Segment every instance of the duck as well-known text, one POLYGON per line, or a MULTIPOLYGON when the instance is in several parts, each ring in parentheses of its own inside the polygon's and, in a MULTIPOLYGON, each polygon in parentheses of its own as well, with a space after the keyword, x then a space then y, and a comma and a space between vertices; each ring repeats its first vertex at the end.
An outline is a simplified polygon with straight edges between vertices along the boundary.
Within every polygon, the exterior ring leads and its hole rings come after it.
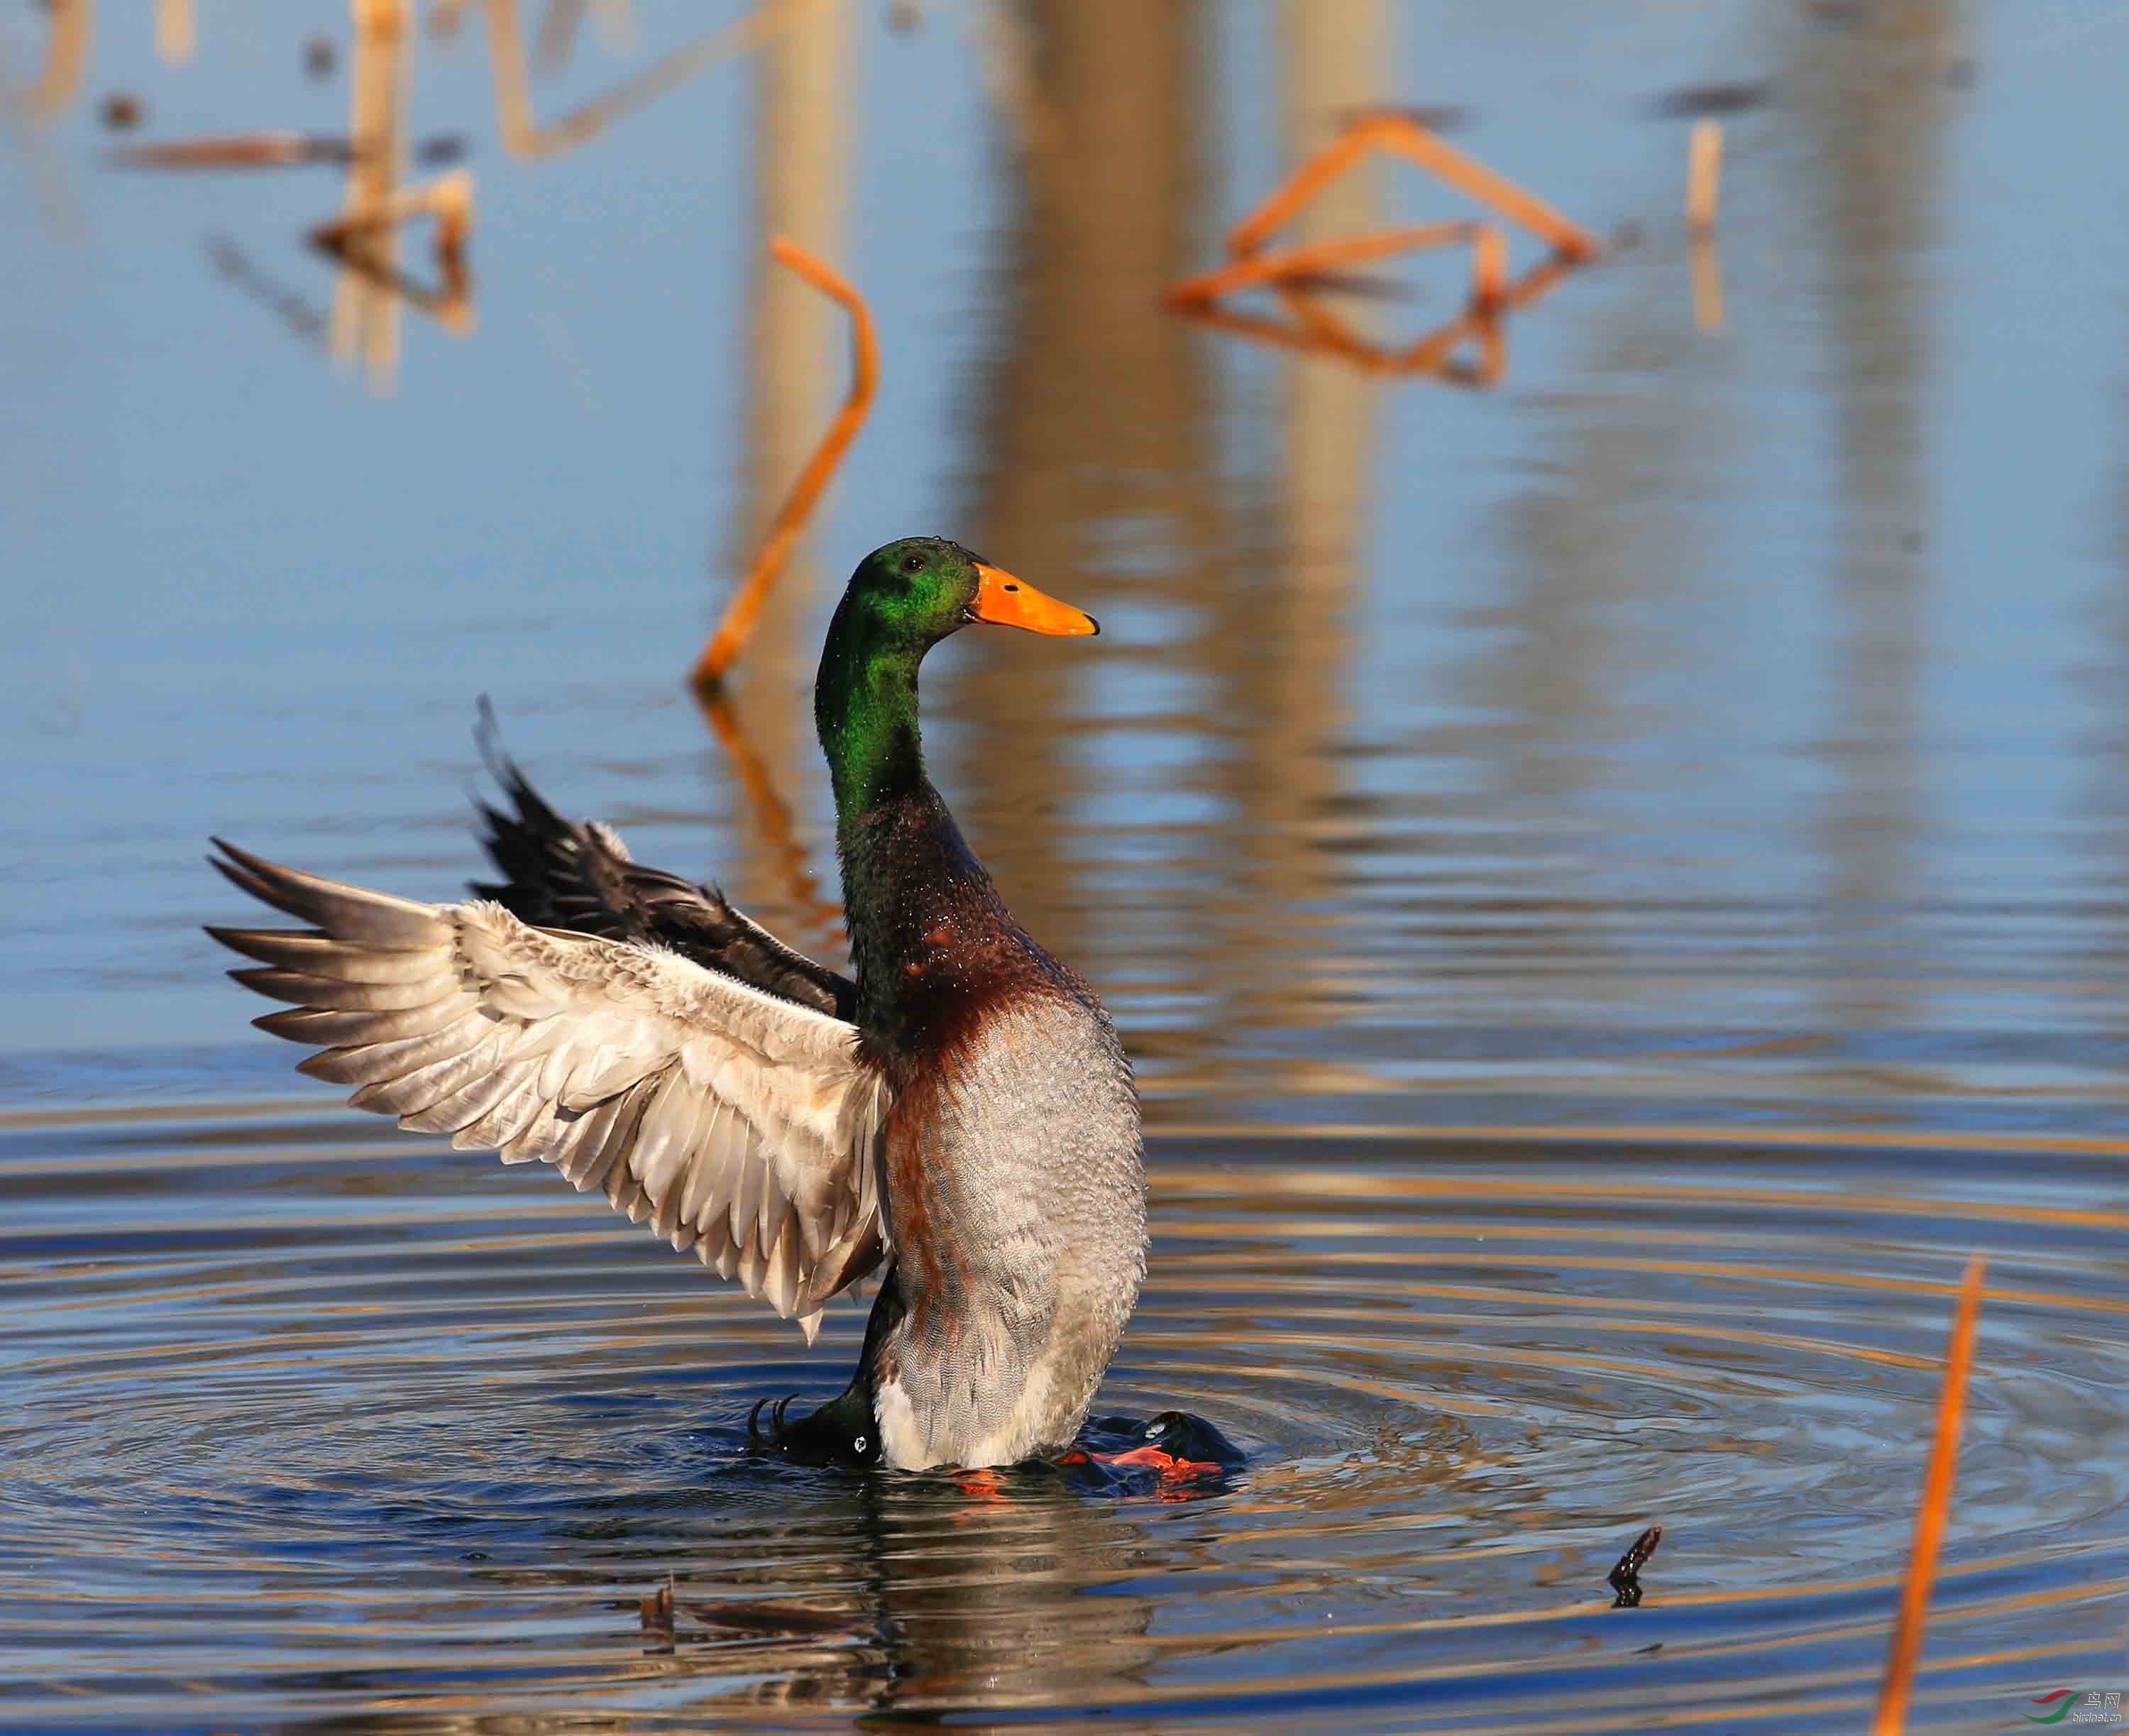
POLYGON ((812 1344, 829 1300, 877 1280, 857 1366, 841 1394, 795 1419, 788 1397, 749 1433, 784 1453, 846 1464, 972 1471, 1069 1455, 1136 1305, 1146 1268, 1146 1190, 1139 1099, 1130 1059, 1096 993, 1017 923, 926 771, 919 723, 918 670, 933 646, 975 622, 1064 637, 1096 636, 1096 620, 942 537, 890 541, 859 563, 831 619, 814 687, 814 719, 832 785, 851 973, 846 976, 780 941, 710 886, 636 862, 611 826, 564 820, 501 751, 484 707, 480 745, 510 807, 481 804, 485 849, 500 875, 461 903, 429 904, 316 876, 216 840, 211 862, 237 888, 306 928, 208 927, 211 937, 253 962, 229 974, 286 1006, 253 1023, 315 1050, 298 1071, 354 1090, 349 1104, 513 1164, 544 1163, 795 1322, 812 1344))

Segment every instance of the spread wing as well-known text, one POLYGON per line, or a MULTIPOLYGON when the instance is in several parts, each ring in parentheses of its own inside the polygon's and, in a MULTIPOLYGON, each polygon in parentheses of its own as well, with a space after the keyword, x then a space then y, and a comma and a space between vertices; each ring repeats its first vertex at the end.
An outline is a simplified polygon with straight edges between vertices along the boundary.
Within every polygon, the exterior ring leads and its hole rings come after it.
POLYGON ((312 1076, 360 1087, 349 1101, 421 1131, 450 1133, 456 1147, 497 1149, 507 1163, 541 1160, 731 1278, 814 1336, 823 1303, 876 1266, 884 1252, 875 1149, 889 1095, 883 1079, 859 1059, 855 1028, 652 946, 531 927, 492 902, 429 905, 311 876, 217 842, 216 867, 242 890, 313 926, 305 931, 209 928, 210 935, 264 966, 232 971, 236 980, 294 1007, 255 1020, 263 1029, 321 1049, 298 1066, 312 1076))
POLYGON ((496 901, 529 924, 657 944, 770 993, 848 1021, 854 1017, 855 990, 850 980, 784 945, 727 901, 718 889, 633 861, 617 832, 602 823, 569 822, 545 800, 500 746, 492 712, 483 700, 476 737, 489 770, 512 805, 510 813, 482 802, 483 846, 503 878, 498 882, 473 884, 476 894, 496 901))

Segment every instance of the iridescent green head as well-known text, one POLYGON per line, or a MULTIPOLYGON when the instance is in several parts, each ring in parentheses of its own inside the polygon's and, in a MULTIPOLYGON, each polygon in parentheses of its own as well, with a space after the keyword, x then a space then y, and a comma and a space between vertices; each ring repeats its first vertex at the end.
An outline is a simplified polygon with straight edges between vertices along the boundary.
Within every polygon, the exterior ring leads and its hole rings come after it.
POLYGON ((959 544, 939 537, 915 537, 889 543, 873 551, 855 570, 837 615, 837 625, 865 625, 869 639, 925 650, 972 622, 987 622, 1054 635, 1086 636, 1099 631, 1092 618, 1036 590, 1023 581, 989 565, 959 544))
POLYGON ((846 815, 868 805, 889 783, 911 771, 922 775, 917 719, 917 667, 931 647, 971 622, 1007 625, 1053 636, 1092 636, 1099 631, 1093 618, 1047 595, 945 538, 917 537, 900 540, 873 551, 855 569, 831 622, 817 675, 815 698, 817 727, 835 780, 839 807, 846 815))

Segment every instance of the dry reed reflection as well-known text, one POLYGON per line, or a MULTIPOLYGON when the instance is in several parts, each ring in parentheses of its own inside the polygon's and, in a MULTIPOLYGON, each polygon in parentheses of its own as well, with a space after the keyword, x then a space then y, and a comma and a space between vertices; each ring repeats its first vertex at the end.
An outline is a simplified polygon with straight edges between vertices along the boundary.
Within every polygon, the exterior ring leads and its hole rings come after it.
POLYGON ((1724 317, 1722 279, 1715 235, 1723 141, 1721 123, 1710 118, 1696 122, 1689 135, 1685 207, 1696 327, 1705 334, 1721 330, 1724 317))
POLYGON ((197 22, 194 12, 194 0, 155 0, 155 41, 158 56, 167 65, 181 66, 191 60, 197 44, 197 22))
POLYGON ((359 360, 366 382, 373 392, 389 391, 396 379, 401 298, 393 284, 398 271, 398 237, 382 218, 398 188, 406 150, 406 98, 411 12, 410 0, 350 0, 354 41, 350 89, 350 136, 353 141, 339 223, 373 236, 359 265, 350 258, 336 283, 328 328, 328 350, 336 362, 359 360))
POLYGON ((1489 308, 1476 295, 1464 312, 1407 344, 1395 346, 1362 338, 1325 304, 1321 293, 1306 293, 1283 285, 1282 300, 1298 317, 1291 323, 1202 302, 1180 305, 1174 310, 1186 319, 1265 345, 1343 360, 1365 372, 1386 377, 1426 376, 1454 384, 1484 387, 1497 383, 1506 369, 1506 314, 1533 306, 1560 285, 1577 267, 1555 257, 1540 262, 1498 293, 1489 308), (1479 346, 1479 360, 1467 362, 1455 353, 1467 342, 1479 346))
POLYGON ((1336 357, 1375 374, 1432 376, 1448 383, 1490 388, 1503 376, 1507 360, 1503 314, 1529 305, 1550 289, 1567 269, 1596 256, 1596 239, 1537 198, 1441 140, 1404 112, 1370 108, 1307 160, 1229 232, 1229 265, 1179 281, 1165 293, 1168 307, 1189 318, 1268 344, 1336 357), (1497 225, 1482 221, 1434 222, 1361 236, 1322 240, 1273 254, 1260 251, 1265 240, 1369 155, 1378 151, 1403 157, 1548 241, 1554 255, 1511 286, 1506 238, 1497 225), (1473 250, 1469 295, 1463 314, 1407 345, 1393 349, 1361 336, 1318 299, 1326 290, 1303 289, 1336 267, 1468 241, 1473 250), (1270 287, 1293 318, 1286 324, 1219 308, 1221 298, 1255 287, 1270 287), (1476 346, 1476 360, 1462 361, 1454 353, 1467 341, 1476 346))
POLYGON ((765 0, 741 18, 664 54, 651 65, 553 122, 540 123, 533 114, 517 0, 484 0, 496 114, 506 149, 517 156, 534 159, 567 153, 602 134, 610 125, 724 61, 752 53, 774 39, 825 0, 765 0))
POLYGON ((455 171, 424 186, 400 189, 360 217, 341 217, 314 227, 307 237, 313 246, 331 255, 369 287, 430 316, 454 336, 466 336, 473 330, 472 281, 464 252, 473 217, 473 180, 468 171, 455 171), (440 276, 434 287, 419 282, 378 246, 378 239, 407 221, 425 215, 436 220, 431 252, 440 276))
POLYGON ((766 848, 784 898, 798 914, 793 932, 804 942, 835 945, 845 940, 841 904, 823 895, 807 861, 807 851, 798 838, 789 805, 780 794, 769 766, 753 743, 734 700, 721 689, 698 684, 693 689, 699 705, 738 777, 756 837, 766 848))
POLYGON ((94 0, 50 0, 44 63, 35 81, 21 93, 16 102, 23 114, 33 122, 42 122, 53 118, 71 103, 79 91, 93 42, 94 0))

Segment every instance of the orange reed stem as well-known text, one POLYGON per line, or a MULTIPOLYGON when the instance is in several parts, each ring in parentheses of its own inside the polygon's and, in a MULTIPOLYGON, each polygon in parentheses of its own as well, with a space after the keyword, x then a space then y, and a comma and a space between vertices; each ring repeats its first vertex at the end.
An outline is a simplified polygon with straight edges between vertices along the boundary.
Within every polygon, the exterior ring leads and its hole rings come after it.
POLYGON ((878 359, 874 324, 869 308, 857 291, 818 259, 780 236, 771 241, 772 256, 847 309, 852 320, 853 381, 847 398, 779 510, 749 576, 728 604, 725 615, 692 671, 690 679, 698 688, 716 689, 750 636, 764 603, 842 456, 864 422, 876 389, 878 359))
POLYGON ((1936 1428, 1916 1522, 1908 1565, 1873 1728, 1874 1736, 1901 1736, 1925 1627, 1926 1614, 1954 1482, 1957 1449, 1986 1261, 1978 1253, 1969 1258, 1963 1277, 1939 1402, 1936 1428))
POLYGON ((1267 237, 1326 184, 1371 148, 1402 155, 1443 180, 1541 236, 1564 256, 1577 260, 1590 258, 1599 250, 1594 237, 1531 193, 1406 117, 1377 116, 1360 121, 1308 161, 1229 233, 1228 252, 1239 259, 1255 252, 1267 237))
POLYGON ((1722 131, 1719 122, 1711 120, 1697 122, 1689 136, 1687 191, 1685 210, 1689 231, 1697 237, 1709 235, 1714 227, 1718 203, 1722 147, 1722 131))
POLYGON ((1445 246, 1471 238, 1478 226, 1468 222, 1446 222, 1425 224, 1301 246, 1281 253, 1255 255, 1179 283, 1168 290, 1166 300, 1172 308, 1207 302, 1233 291, 1272 280, 1426 248, 1445 246))

